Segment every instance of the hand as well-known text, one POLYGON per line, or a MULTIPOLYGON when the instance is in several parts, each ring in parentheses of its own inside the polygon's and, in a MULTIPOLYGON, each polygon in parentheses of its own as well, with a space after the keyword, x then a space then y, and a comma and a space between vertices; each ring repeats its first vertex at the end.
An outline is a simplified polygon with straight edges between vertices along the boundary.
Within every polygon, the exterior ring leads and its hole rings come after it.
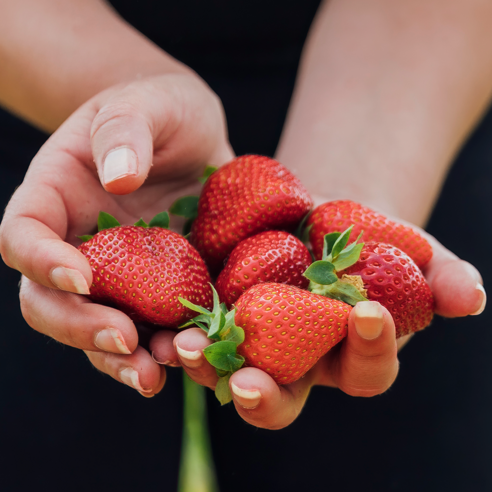
MULTIPOLYGON (((378 303, 372 301, 357 304, 351 312, 347 338, 324 356, 305 377, 290 385, 280 386, 266 373, 256 368, 242 368, 230 377, 230 387, 235 407, 242 418, 254 426, 271 429, 283 428, 293 422, 302 410, 312 386, 317 385, 337 387, 349 395, 368 397, 383 393, 392 385, 398 373, 398 364, 397 352, 409 339, 411 335, 396 340, 394 322, 389 312, 378 303)), ((437 314, 448 318, 480 313, 485 308, 486 298, 480 275, 472 265, 459 259, 424 231, 420 231, 431 242, 434 254, 432 259, 426 267, 424 273, 435 296, 437 314)), ((200 384, 214 389, 217 381, 215 370, 203 357, 203 349, 211 343, 202 330, 197 328, 183 331, 175 337, 176 357, 190 377, 200 384)), ((151 347, 156 357, 165 357, 159 351, 168 351, 157 335, 151 342, 151 347)))
POLYGON ((99 211, 103 210, 115 216, 124 224, 133 223, 142 216, 147 221, 157 213, 167 209, 174 200, 183 195, 196 193, 199 185, 196 178, 202 174, 205 164, 219 165, 234 157, 228 142, 224 115, 219 100, 196 75, 169 74, 145 79, 125 86, 113 87, 96 96, 81 107, 52 135, 33 160, 25 179, 10 201, 0 228, 0 250, 5 263, 23 274, 20 296, 23 315, 32 328, 65 344, 85 350, 92 363, 101 371, 151 397, 161 389, 165 380, 165 371, 139 343, 139 337, 134 323, 120 311, 90 302, 87 298, 77 294, 88 294, 93 279, 87 259, 74 247, 80 243, 76 236, 93 232, 99 211))

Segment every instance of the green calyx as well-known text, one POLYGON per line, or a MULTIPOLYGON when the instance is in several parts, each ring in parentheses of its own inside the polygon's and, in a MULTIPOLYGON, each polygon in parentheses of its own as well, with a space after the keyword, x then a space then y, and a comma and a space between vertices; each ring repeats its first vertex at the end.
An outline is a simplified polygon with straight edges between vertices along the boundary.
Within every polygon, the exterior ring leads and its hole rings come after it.
POLYGON ((198 181, 203 184, 205 184, 208 179, 217 169, 217 167, 207 165, 202 176, 198 178, 198 181))
POLYGON ((183 227, 183 235, 186 236, 190 233, 193 222, 198 214, 198 205, 199 197, 194 195, 190 196, 185 196, 176 200, 169 209, 169 212, 174 215, 183 217, 187 219, 183 227))
POLYGON ((310 225, 306 227, 306 223, 312 213, 312 210, 305 215, 299 224, 294 234, 301 242, 306 243, 309 241, 309 235, 311 230, 314 224, 310 224, 310 225))
POLYGON ((222 406, 232 400, 228 384, 230 376, 244 365, 244 357, 237 354, 237 348, 244 340, 244 330, 236 325, 234 319, 236 310, 228 311, 225 304, 219 302, 219 296, 212 285, 214 303, 212 312, 179 296, 179 301, 186 307, 200 314, 178 328, 185 328, 194 325, 198 326, 207 333, 207 337, 215 342, 203 350, 204 355, 209 363, 215 367, 219 379, 215 393, 222 406))
MULTIPOLYGON (((157 214, 148 224, 141 218, 133 225, 146 228, 153 227, 160 227, 164 229, 168 229, 170 220, 168 212, 164 211, 157 214)), ((117 219, 111 215, 105 212, 101 211, 99 214, 97 222, 98 226, 98 232, 108 229, 121 226, 121 225, 117 219)), ((93 235, 85 235, 81 236, 76 236, 84 242, 88 241, 93 238, 93 235)))
MULTIPOLYGON (((185 196, 178 199, 172 204, 169 210, 170 213, 177 216, 184 217, 186 221, 183 228, 183 235, 187 236, 191 232, 191 227, 198 214, 198 208, 199 196, 193 195, 185 196)), ((197 180, 204 185, 208 179, 218 168, 207 165, 202 176, 197 180)))
POLYGON ((304 273, 304 276, 310 280, 309 290, 314 293, 345 302, 353 306, 358 302, 364 301, 368 300, 366 296, 360 276, 343 275, 341 279, 337 273, 355 264, 359 259, 364 243, 358 243, 362 235, 362 232, 356 241, 347 246, 350 234, 354 226, 350 226, 347 230, 342 233, 338 232, 331 233, 324 235, 324 241, 322 259, 313 263, 304 273))

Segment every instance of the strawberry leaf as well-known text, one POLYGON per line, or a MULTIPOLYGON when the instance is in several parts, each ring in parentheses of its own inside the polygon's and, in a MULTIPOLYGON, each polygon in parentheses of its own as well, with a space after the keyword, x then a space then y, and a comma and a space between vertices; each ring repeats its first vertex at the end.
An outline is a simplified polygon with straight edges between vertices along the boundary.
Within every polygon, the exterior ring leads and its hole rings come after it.
POLYGON ((213 315, 212 322, 211 320, 208 336, 208 338, 218 340, 222 340, 220 335, 221 331, 225 324, 226 319, 224 315, 221 310, 217 315, 213 315))
POLYGON ((210 316, 207 314, 201 314, 190 320, 196 323, 199 322, 200 322, 208 324, 210 323, 210 316))
POLYGON ((84 242, 86 242, 90 240, 95 236, 92 235, 84 235, 80 236, 76 236, 76 237, 84 242))
POLYGON ((114 217, 109 214, 105 212, 101 211, 99 214, 98 219, 98 231, 100 231, 120 226, 121 224, 114 217))
POLYGON ((342 251, 346 246, 348 242, 350 234, 353 228, 353 225, 352 225, 340 235, 333 245, 331 253, 330 252, 331 259, 335 259, 342 251))
POLYGON ((187 307, 192 310, 198 312, 202 314, 208 315, 212 314, 209 310, 198 305, 196 305, 192 303, 186 299, 179 297, 178 300, 186 307, 187 307))
POLYGON ((195 325, 199 327, 208 334, 209 329, 208 325, 210 324, 211 319, 209 315, 204 314, 200 314, 200 315, 186 322, 178 327, 180 329, 195 325))
POLYGON ((229 387, 229 381, 231 374, 230 372, 227 372, 225 376, 219 378, 216 385, 215 394, 222 406, 228 403, 232 400, 232 396, 229 387))
POLYGON ((220 312, 224 313, 218 294, 216 290, 213 286, 213 285, 209 283, 212 289, 213 297, 213 312, 214 314, 218 314, 220 312))
POLYGON ((228 371, 224 371, 216 368, 216 373, 219 378, 224 377, 230 374, 230 372, 228 371))
POLYGON ((236 353, 237 345, 236 343, 229 341, 218 341, 207 347, 203 351, 204 354, 209 363, 216 368, 221 370, 235 372, 244 364, 244 358, 236 353))
POLYGON ((244 341, 245 337, 244 330, 240 327, 235 324, 235 319, 236 309, 234 309, 225 315, 225 324, 220 334, 221 339, 224 340, 231 341, 239 345, 244 341))
POLYGON ((160 227, 164 229, 168 229, 170 220, 169 215, 167 211, 166 211, 158 213, 155 217, 153 217, 149 223, 149 227, 160 227))
POLYGON ((169 209, 169 212, 174 215, 181 216, 187 219, 193 219, 197 217, 198 211, 198 206, 199 196, 185 196, 180 198, 173 203, 169 209))
POLYGON ((149 226, 141 217, 133 226, 140 227, 148 228, 149 226))
POLYGON ((305 228, 303 233, 302 234, 301 238, 298 238, 304 243, 308 243, 310 239, 310 232, 314 224, 311 224, 305 228))
POLYGON ((309 232, 312 226, 312 224, 306 228, 305 229, 305 225, 307 221, 312 213, 312 211, 309 211, 303 218, 296 229, 294 235, 303 242, 307 242, 309 239, 309 232))
POLYGON ((194 219, 187 219, 183 226, 183 236, 187 239, 189 237, 194 219))
POLYGON ((200 328, 206 333, 208 334, 209 330, 209 327, 204 324, 203 325, 200 321, 196 321, 195 319, 194 324, 200 328))
POLYGON ((333 261, 336 271, 340 271, 349 267, 356 263, 359 259, 361 251, 365 243, 353 243, 339 254, 333 261))
POLYGON ((333 247, 333 246, 339 237, 340 237, 341 233, 337 232, 333 232, 333 233, 326 234, 324 237, 324 241, 322 259, 324 260, 331 254, 333 247))
POLYGON ((207 181, 210 175, 214 173, 217 169, 217 167, 207 165, 202 176, 198 178, 198 181, 203 184, 207 181))
POLYGON ((327 261, 320 260, 313 263, 306 270, 303 275, 307 278, 313 282, 317 284, 326 285, 332 284, 338 280, 338 278, 334 271, 335 269, 334 265, 327 261))

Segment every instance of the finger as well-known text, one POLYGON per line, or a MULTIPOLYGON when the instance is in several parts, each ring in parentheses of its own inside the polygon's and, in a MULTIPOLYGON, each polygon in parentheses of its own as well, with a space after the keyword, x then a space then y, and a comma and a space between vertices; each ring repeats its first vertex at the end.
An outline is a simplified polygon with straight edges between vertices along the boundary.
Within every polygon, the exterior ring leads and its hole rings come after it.
POLYGON ((280 386, 267 374, 259 369, 248 367, 239 370, 231 376, 229 384, 235 407, 241 417, 247 422, 257 427, 274 430, 283 428, 291 424, 300 413, 308 396, 312 383, 312 378, 309 371, 305 377, 289 385, 280 386))
POLYGON ((166 377, 165 368, 155 363, 148 352, 139 346, 132 355, 120 355, 87 351, 85 352, 91 362, 97 369, 118 381, 136 390, 145 397, 151 397, 160 392, 165 383, 166 377))
POLYGON ((21 284, 20 297, 22 313, 28 324, 34 329, 64 344, 85 350, 109 352, 120 354, 130 354, 136 349, 138 342, 138 334, 132 321, 124 314, 118 310, 93 303, 84 297, 65 292, 56 291, 37 284, 24 277, 21 284))
POLYGON ((101 182, 106 190, 115 194, 127 194, 139 188, 145 180, 155 158, 157 163, 154 173, 165 169, 181 176, 191 171, 196 172, 200 165, 210 164, 214 165, 221 164, 233 154, 228 142, 222 107, 219 101, 208 88, 195 76, 173 74, 152 78, 128 85, 104 103, 96 115, 91 128, 91 141, 93 156, 101 182), (201 108, 191 112, 190 108, 201 108))
POLYGON ((434 295, 435 303, 435 313, 448 318, 480 314, 485 309, 486 301, 486 295, 480 274, 476 268, 468 262, 461 260, 439 243, 436 239, 426 234, 426 238, 430 241, 433 249, 433 256, 430 262, 424 269, 425 276, 434 295))
POLYGON ((343 342, 339 352, 335 358, 327 358, 331 366, 331 372, 334 383, 343 391, 352 396, 371 397, 385 392, 395 380, 398 373, 397 347, 394 322, 389 312, 377 302, 373 301, 358 302, 351 312, 347 337, 343 342))
POLYGON ((176 336, 176 332, 168 330, 163 330, 154 334, 151 339, 149 346, 153 360, 159 364, 175 367, 179 367, 181 365, 176 351, 173 344, 174 337, 176 336))
POLYGON ((214 389, 218 379, 215 368, 210 365, 203 354, 203 349, 210 345, 212 342, 200 328, 190 328, 178 333, 174 339, 174 346, 180 362, 189 377, 199 384, 214 389))
MULTIPOLYGON (((153 126, 153 112, 146 98, 139 95, 138 91, 129 86, 108 101, 98 112, 93 122, 91 130, 91 142, 94 160, 101 182, 106 190, 115 194, 127 194, 139 188, 145 180, 152 164, 153 148, 153 130, 160 131, 161 125, 153 126)), ((163 125, 167 124, 167 118, 163 115, 163 125)))
POLYGON ((80 294, 89 294, 89 287, 92 282, 92 273, 89 263, 82 253, 60 238, 65 237, 68 220, 63 199, 59 193, 52 187, 39 183, 32 185, 24 183, 17 191, 8 206, 0 228, 0 252, 5 263, 10 267, 16 269, 32 280, 47 287, 59 289, 80 294))

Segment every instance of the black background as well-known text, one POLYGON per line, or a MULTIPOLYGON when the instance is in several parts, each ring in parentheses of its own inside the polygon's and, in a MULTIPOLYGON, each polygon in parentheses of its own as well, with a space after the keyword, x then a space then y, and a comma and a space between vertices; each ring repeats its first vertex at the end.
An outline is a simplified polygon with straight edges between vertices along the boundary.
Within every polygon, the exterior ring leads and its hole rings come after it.
MULTIPOLYGON (((256 429, 240 421, 231 405, 221 408, 209 394, 210 428, 222 492, 315 490, 346 491, 488 491, 492 489, 492 368, 488 349, 492 346, 489 309, 480 316, 451 320, 437 318, 429 328, 416 336, 400 355, 401 369, 397 383, 384 395, 370 399, 352 398, 334 389, 315 388, 301 416, 290 428, 275 432, 256 429)), ((176 490, 181 428, 181 369, 171 369, 163 393, 149 400, 94 370, 82 352, 62 345, 32 331, 22 319, 18 303, 18 273, 0 264, 0 308, 2 313, 0 345, 0 368, 2 391, 0 398, 0 491, 50 490, 55 491, 93 491, 176 490)), ((160 15, 149 13, 156 6, 150 2, 116 2, 119 11, 150 37, 198 71, 222 98, 228 117, 231 142, 236 152, 273 155, 292 90, 302 43, 318 2, 287 1, 267 8, 260 2, 201 2, 189 0, 159 8, 160 15)), ((487 116, 458 156, 427 229, 454 252, 478 266, 487 285, 492 276, 490 217, 492 210, 492 114, 487 116)), ((29 163, 46 136, 5 113, 0 113, 0 199, 3 207, 22 180, 29 163)))

